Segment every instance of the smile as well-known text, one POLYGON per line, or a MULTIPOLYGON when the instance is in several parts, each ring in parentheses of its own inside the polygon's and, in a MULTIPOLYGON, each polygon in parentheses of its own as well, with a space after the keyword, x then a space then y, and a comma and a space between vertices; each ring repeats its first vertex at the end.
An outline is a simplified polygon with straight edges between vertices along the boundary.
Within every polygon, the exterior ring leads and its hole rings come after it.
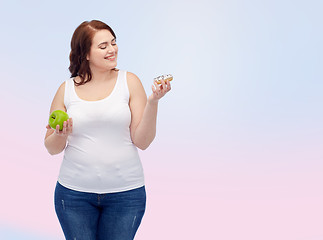
POLYGON ((111 61, 115 60, 115 56, 110 56, 112 57, 106 57, 104 58, 111 61))

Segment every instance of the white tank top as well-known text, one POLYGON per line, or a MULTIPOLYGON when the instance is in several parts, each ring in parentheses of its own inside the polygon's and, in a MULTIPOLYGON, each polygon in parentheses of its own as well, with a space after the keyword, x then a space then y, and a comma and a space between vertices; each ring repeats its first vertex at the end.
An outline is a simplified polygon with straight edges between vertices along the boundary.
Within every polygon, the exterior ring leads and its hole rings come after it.
POLYGON ((88 101, 80 99, 77 95, 75 91, 73 78, 66 80, 64 102, 68 114, 73 120, 73 132, 68 136, 67 143, 58 179, 59 183, 70 189, 84 192, 101 193, 109 193, 130 190, 144 185, 144 177, 143 170, 136 146, 132 143, 130 132, 131 113, 129 106, 129 93, 126 76, 127 71, 119 70, 116 84, 111 94, 104 99, 96 101, 88 101))

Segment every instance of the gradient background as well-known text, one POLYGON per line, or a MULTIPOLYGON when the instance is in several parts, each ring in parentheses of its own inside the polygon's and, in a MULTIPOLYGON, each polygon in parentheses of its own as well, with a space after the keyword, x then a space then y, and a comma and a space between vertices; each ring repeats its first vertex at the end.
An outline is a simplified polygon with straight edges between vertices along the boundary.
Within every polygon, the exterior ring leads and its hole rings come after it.
POLYGON ((159 107, 157 137, 148 150, 140 152, 145 172, 147 193, 147 210, 136 238, 143 240, 185 239, 238 240, 323 240, 323 176, 322 147, 323 143, 322 82, 323 2, 312 0, 254 0, 192 1, 188 0, 138 1, 12 1, 0 1, 1 36, 0 40, 1 92, 1 174, 0 239, 64 240, 63 235, 54 211, 53 194, 63 154, 50 157, 43 144, 50 105, 58 86, 69 77, 69 49, 71 37, 76 27, 85 20, 99 19, 109 24, 116 31, 119 48, 118 68, 134 72, 141 79, 148 95, 154 77, 166 73, 173 73, 172 91, 161 100, 159 107))

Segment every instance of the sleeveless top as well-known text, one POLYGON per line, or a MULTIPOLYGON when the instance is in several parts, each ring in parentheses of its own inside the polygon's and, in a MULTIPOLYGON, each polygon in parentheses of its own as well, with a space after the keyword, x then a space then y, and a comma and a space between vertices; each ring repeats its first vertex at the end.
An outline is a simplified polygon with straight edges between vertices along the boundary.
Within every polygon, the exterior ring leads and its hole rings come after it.
POLYGON ((101 100, 95 101, 87 101, 79 98, 76 93, 73 78, 66 80, 64 102, 69 117, 73 119, 73 131, 68 137, 63 159, 59 173, 58 182, 62 185, 70 189, 78 191, 96 193, 108 193, 124 191, 133 189, 144 186, 144 177, 142 165, 139 156, 137 148, 131 140, 130 131, 131 114, 129 106, 129 93, 126 76, 127 72, 123 70, 119 70, 117 80, 113 90, 109 96, 101 100))

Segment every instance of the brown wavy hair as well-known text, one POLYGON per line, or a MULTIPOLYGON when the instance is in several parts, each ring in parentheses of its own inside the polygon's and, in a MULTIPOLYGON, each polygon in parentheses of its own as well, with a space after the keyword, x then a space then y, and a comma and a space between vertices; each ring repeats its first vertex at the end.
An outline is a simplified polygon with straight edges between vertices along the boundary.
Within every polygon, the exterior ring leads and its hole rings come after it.
POLYGON ((72 37, 71 44, 71 51, 69 56, 70 62, 69 70, 71 73, 71 78, 78 76, 82 79, 80 83, 74 81, 76 85, 82 85, 92 80, 92 75, 88 60, 86 58, 90 51, 91 46, 93 38, 96 32, 104 29, 110 31, 110 32, 116 40, 116 36, 114 32, 111 27, 104 23, 98 20, 93 20, 91 21, 85 21, 78 26, 74 32, 72 37))

